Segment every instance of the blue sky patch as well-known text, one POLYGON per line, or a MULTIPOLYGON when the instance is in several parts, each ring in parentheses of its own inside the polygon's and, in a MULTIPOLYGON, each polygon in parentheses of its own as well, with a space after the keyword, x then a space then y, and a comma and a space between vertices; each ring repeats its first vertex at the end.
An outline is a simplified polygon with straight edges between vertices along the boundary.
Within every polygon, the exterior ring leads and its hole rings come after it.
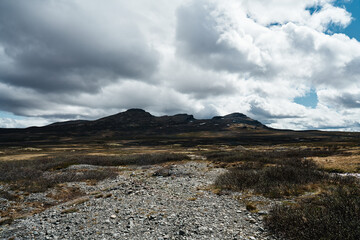
POLYGON ((298 97, 294 99, 294 102, 301 105, 306 106, 304 107, 316 108, 318 101, 318 97, 316 91, 317 90, 312 89, 311 91, 306 94, 306 95, 302 97, 298 97))
POLYGON ((307 10, 309 11, 311 15, 316 12, 320 11, 322 7, 318 5, 317 6, 313 6, 306 9, 307 10))
POLYGON ((352 38, 356 38, 359 42, 360 38, 360 30, 359 32, 360 26, 360 1, 358 0, 339 0, 335 2, 335 6, 343 7, 344 8, 349 12, 352 14, 353 19, 350 25, 344 29, 342 28, 330 26, 330 30, 336 33, 343 33, 347 35, 352 38))
POLYGON ((0 111, 0 118, 4 118, 15 119, 24 119, 24 117, 18 116, 11 113, 10 112, 0 111))

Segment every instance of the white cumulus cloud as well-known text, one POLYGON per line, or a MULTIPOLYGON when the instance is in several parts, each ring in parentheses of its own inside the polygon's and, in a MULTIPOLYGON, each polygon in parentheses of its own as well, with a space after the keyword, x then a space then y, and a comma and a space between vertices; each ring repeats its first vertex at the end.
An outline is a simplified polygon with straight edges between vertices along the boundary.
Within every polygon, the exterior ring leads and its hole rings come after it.
POLYGON ((200 117, 206 117, 234 112, 242 112, 273 127, 303 129, 335 129, 360 130, 360 42, 345 35, 331 32, 331 26, 347 27, 353 19, 346 9, 336 6, 333 0, 200 0, 175 1, 110 0, 105 4, 99 0, 28 1, 6 0, 0 2, 0 110, 26 117, 20 121, 3 117, 0 123, 1 127, 38 125, 54 121, 76 118, 92 119, 134 107, 143 108, 157 115, 184 112, 200 117), (304 96, 311 91, 317 92, 318 102, 314 109, 294 103, 295 98, 304 96))

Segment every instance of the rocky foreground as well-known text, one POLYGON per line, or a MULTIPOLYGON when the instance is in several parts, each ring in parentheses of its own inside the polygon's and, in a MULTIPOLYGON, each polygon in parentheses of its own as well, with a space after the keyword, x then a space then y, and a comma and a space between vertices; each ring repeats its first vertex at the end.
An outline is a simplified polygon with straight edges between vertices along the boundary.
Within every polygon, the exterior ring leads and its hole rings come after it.
MULTIPOLYGON (((262 218, 266 213, 266 208, 256 213, 246 210, 246 196, 239 193, 229 193, 221 194, 211 190, 211 185, 219 174, 226 170, 221 168, 214 168, 210 163, 199 161, 192 161, 183 163, 177 163, 167 167, 160 166, 137 167, 124 169, 116 179, 110 179, 100 182, 94 186, 84 183, 70 183, 69 186, 78 186, 86 195, 66 203, 52 207, 41 213, 22 219, 15 220, 12 224, 0 226, 0 239, 154 239, 158 240, 163 239, 276 239, 264 229, 262 218)), ((38 198, 41 202, 46 194, 33 194, 32 198, 38 198)), ((80 165, 71 167, 82 168, 87 168, 95 166, 80 165)), ((251 197, 257 200, 262 200, 258 197, 251 197)), ((0 198, 0 205, 5 204, 0 198)))

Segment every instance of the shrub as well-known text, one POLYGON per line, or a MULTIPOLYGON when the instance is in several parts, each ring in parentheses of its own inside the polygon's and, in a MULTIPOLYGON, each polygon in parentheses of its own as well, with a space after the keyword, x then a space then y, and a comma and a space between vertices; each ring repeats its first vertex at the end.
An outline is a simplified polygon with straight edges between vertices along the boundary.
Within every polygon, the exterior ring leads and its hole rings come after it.
POLYGON ((250 202, 246 204, 246 210, 252 212, 256 212, 257 210, 257 208, 255 204, 250 202))
POLYGON ((102 166, 140 165, 148 165, 174 161, 179 161, 189 159, 187 155, 182 154, 164 153, 158 154, 144 154, 130 155, 108 156, 74 155, 68 154, 60 155, 53 157, 49 157, 32 160, 8 161, 0 162, 0 182, 9 182, 13 189, 17 189, 32 192, 38 192, 45 191, 59 183, 89 180, 103 180, 107 178, 112 178, 117 176, 117 173, 108 169, 99 170, 75 171, 67 169, 66 171, 60 172, 58 170, 64 169, 72 165, 83 164, 102 166), (50 172, 52 174, 43 174, 50 172))
POLYGON ((94 170, 80 171, 82 172, 76 171, 66 171, 58 173, 47 174, 47 176, 40 176, 37 178, 25 178, 18 180, 10 182, 11 188, 14 190, 20 190, 28 192, 43 192, 50 188, 51 188, 61 183, 72 182, 78 182, 88 180, 93 180, 100 181, 109 178, 115 178, 117 175, 116 171, 108 169, 101 170, 94 170))
POLYGON ((87 180, 96 180, 100 181, 105 179, 108 178, 114 178, 118 175, 117 174, 114 170, 109 169, 106 169, 102 170, 97 170, 75 171, 67 171, 56 174, 52 174, 47 177, 46 180, 54 184, 69 182, 75 182, 87 180))
POLYGON ((278 197, 292 195, 297 195, 302 192, 304 184, 312 183, 316 183, 329 178, 329 175, 318 170, 314 162, 307 160, 294 159, 292 160, 287 160, 279 161, 278 165, 262 167, 252 164, 245 164, 237 168, 231 169, 228 172, 221 175, 216 179, 215 184, 218 188, 241 191, 242 190, 253 189, 256 193, 260 193, 269 197, 278 197))
POLYGON ((3 198, 8 200, 13 201, 18 199, 18 196, 12 194, 6 191, 2 190, 0 190, 0 198, 3 198))
POLYGON ((36 192, 43 192, 54 186, 55 186, 54 182, 50 181, 49 180, 42 177, 40 177, 36 179, 24 179, 9 183, 13 191, 14 190, 19 190, 33 193, 36 192))
POLYGON ((270 212, 265 222, 268 229, 272 232, 287 239, 300 240, 311 240, 316 239, 337 240, 341 239, 348 240, 355 240, 360 239, 360 190, 358 185, 350 184, 352 185, 339 186, 329 192, 324 193, 311 199, 304 200, 296 204, 290 205, 279 205, 274 207, 270 212))
POLYGON ((184 154, 166 153, 158 153, 156 154, 141 154, 127 155, 107 156, 85 155, 61 155, 54 157, 35 160, 36 162, 42 170, 56 170, 66 168, 69 166, 79 164, 86 164, 100 166, 111 166, 134 165, 150 165, 173 161, 189 160, 188 156, 184 154))
POLYGON ((157 170, 153 173, 153 176, 157 176, 168 177, 172 175, 171 168, 170 166, 165 166, 167 167, 163 167, 157 170))
POLYGON ((342 153, 337 146, 329 146, 321 148, 289 149, 281 150, 257 151, 252 151, 248 150, 244 151, 217 151, 205 153, 206 158, 213 161, 228 162, 236 162, 247 161, 267 163, 273 163, 277 161, 275 160, 282 159, 305 158, 308 157, 316 157, 314 156, 323 157, 330 156, 335 154, 342 153))

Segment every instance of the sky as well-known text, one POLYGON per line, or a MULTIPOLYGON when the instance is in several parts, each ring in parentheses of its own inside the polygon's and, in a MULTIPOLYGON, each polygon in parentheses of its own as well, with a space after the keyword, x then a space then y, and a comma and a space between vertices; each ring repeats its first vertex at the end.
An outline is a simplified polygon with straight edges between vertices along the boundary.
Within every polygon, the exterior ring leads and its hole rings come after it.
POLYGON ((53 122, 74 119, 95 119, 133 108, 142 108, 156 116, 183 113, 193 114, 197 118, 205 118, 237 112, 241 112, 273 128, 302 130, 311 129, 350 131, 360 131, 360 1, 354 0, 161 0, 154 1, 142 0, 127 1, 123 0, 56 0, 0 0, 0 128, 42 126, 53 122))

